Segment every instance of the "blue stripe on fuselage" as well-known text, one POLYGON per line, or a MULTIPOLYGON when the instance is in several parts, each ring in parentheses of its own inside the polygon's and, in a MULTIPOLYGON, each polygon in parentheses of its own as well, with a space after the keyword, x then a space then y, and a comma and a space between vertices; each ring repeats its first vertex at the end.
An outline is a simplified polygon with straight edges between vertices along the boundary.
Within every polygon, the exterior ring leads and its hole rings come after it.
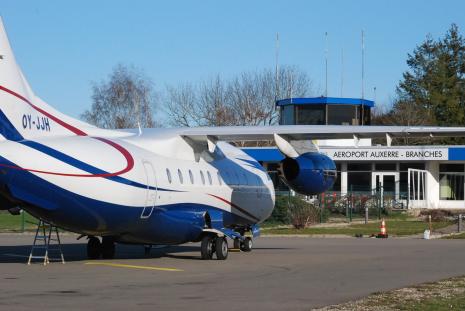
POLYGON ((19 132, 9 120, 3 112, 4 111, 0 110, 0 134, 4 136, 7 139, 13 141, 19 141, 24 139, 22 135, 19 132))
MULTIPOLYGON (((9 120, 1 109, 0 111, 0 134, 4 136, 6 139, 17 142, 41 152, 55 158, 72 166, 92 174, 109 174, 105 171, 88 164, 56 150, 39 143, 32 141, 24 140, 24 138, 9 120)), ((120 183, 135 187, 153 190, 168 191, 172 191, 181 192, 179 191, 154 187, 146 185, 118 176, 105 177, 105 178, 120 183)))
MULTIPOLYGON (((55 158, 67 164, 91 174, 108 174, 108 172, 88 164, 61 152, 49 147, 39 143, 31 141, 24 140, 19 142, 19 143, 55 158)), ((119 183, 120 183, 135 187, 154 190, 167 191, 176 191, 178 190, 173 190, 150 186, 133 181, 119 176, 110 176, 108 177, 102 177, 119 183)))
MULTIPOLYGON (((205 212, 217 211, 223 213, 223 220, 225 224, 250 224, 250 221, 240 216, 209 205, 188 202, 156 206, 152 215, 147 219, 139 218, 145 206, 138 207, 121 205, 98 200, 83 196, 62 188, 35 175, 30 172, 21 170, 15 170, 11 173, 0 174, 0 182, 7 184, 13 196, 17 199, 29 203, 23 207, 34 215, 68 230, 89 235, 113 235, 123 242, 153 244, 177 244, 195 240, 203 230, 205 223, 204 216, 205 212)), ((15 164, 0 157, 0 162, 9 165, 15 164)))

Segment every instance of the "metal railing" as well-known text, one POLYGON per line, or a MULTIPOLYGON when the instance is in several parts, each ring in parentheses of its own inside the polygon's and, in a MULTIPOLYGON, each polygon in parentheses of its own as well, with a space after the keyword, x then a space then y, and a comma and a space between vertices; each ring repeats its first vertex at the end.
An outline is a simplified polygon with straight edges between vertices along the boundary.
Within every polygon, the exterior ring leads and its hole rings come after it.
POLYGON ((327 192, 323 193, 318 196, 318 202, 321 209, 327 209, 332 213, 345 215, 348 221, 352 221, 354 217, 360 217, 365 218, 366 222, 370 218, 376 217, 377 219, 381 219, 384 215, 388 215, 391 211, 398 210, 406 210, 408 207, 407 193, 403 193, 396 195, 393 193, 385 193, 381 188, 364 191, 350 191, 346 194, 342 194, 339 192, 327 192))

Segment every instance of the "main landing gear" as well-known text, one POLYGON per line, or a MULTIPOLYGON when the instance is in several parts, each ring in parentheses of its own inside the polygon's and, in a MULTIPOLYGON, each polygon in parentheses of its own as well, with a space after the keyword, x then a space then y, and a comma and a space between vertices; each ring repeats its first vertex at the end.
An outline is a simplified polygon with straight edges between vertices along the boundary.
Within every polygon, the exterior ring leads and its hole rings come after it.
POLYGON ((223 260, 227 259, 229 251, 227 242, 226 237, 222 236, 206 235, 201 239, 201 255, 202 259, 207 260, 211 260, 215 253, 217 260, 223 260))
MULTIPOLYGON (((226 236, 222 236, 211 234, 207 234, 202 238, 201 243, 201 258, 205 260, 209 260, 213 259, 214 254, 218 260, 223 260, 227 259, 229 251, 226 236)), ((252 237, 242 237, 243 241, 240 240, 242 239, 236 238, 233 241, 234 245, 234 249, 238 249, 244 252, 250 252, 253 246, 252 237)))
POLYGON ((100 242, 99 238, 93 236, 89 236, 87 246, 87 255, 89 259, 98 259, 101 257, 104 259, 113 259, 115 255, 115 243, 113 237, 102 237, 102 242, 100 242))

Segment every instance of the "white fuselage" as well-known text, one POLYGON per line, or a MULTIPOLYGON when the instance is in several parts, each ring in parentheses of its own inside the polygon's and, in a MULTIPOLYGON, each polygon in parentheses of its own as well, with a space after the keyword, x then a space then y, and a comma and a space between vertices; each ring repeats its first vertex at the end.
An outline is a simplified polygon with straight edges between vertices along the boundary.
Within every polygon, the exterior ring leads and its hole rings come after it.
MULTIPOLYGON (((30 211, 62 227, 85 234, 118 235, 140 225, 145 227, 144 232, 150 231, 149 220, 176 211, 173 217, 177 217, 214 210, 224 213, 224 225, 251 225, 263 222, 271 213, 274 206, 274 190, 272 181, 259 163, 236 147, 224 142, 218 142, 211 152, 200 143, 190 144, 179 136, 164 135, 164 130, 154 129, 140 135, 125 132, 119 137, 112 132, 112 138, 106 139, 89 136, 73 136, 36 139, 17 142, 6 140, 1 143, 0 157, 7 161, 2 164, 14 177, 5 180, 13 196, 34 206, 30 211), (28 184, 29 176, 23 174, 31 174, 38 178, 34 185, 28 184), (124 217, 121 208, 130 212, 124 217), (52 195, 48 201, 43 195, 52 195)), ((130 241, 140 241, 137 237, 130 241)))

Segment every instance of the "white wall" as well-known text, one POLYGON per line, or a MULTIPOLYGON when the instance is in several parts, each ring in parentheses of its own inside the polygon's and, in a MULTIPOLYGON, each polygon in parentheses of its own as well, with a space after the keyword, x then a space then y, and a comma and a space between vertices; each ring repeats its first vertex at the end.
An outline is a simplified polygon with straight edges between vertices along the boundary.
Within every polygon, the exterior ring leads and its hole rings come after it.
POLYGON ((427 161, 425 167, 427 171, 426 180, 426 192, 427 204, 424 208, 439 208, 440 203, 439 200, 439 193, 440 189, 439 184, 439 161, 427 161))

